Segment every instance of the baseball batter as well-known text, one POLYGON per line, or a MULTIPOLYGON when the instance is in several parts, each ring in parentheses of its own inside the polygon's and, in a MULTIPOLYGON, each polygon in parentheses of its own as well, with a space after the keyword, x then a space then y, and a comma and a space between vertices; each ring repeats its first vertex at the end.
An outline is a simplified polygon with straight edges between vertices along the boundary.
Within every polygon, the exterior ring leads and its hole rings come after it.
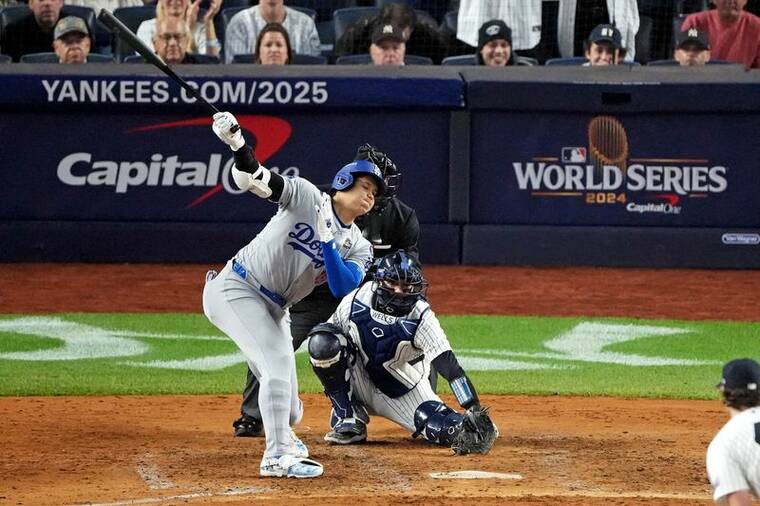
POLYGON ((340 169, 333 180, 331 196, 322 192, 311 183, 301 178, 284 178, 260 165, 254 157, 253 149, 246 145, 233 114, 225 112, 214 114, 213 132, 233 150, 235 163, 232 173, 237 186, 278 204, 278 211, 261 232, 235 255, 218 274, 209 271, 203 294, 203 308, 207 318, 237 344, 260 383, 259 399, 266 440, 266 448, 260 466, 261 476, 312 478, 323 474, 322 465, 308 457, 308 450, 289 428, 300 421, 303 409, 298 394, 295 359, 290 330, 288 308, 311 292, 315 285, 326 282, 334 295, 343 296, 358 286, 372 260, 372 248, 354 223, 355 218, 368 212, 385 189, 381 171, 370 161, 355 161, 340 169))
POLYGON ((729 362, 724 366, 721 381, 718 385, 731 418, 718 433, 708 447, 706 461, 708 476, 714 491, 715 502, 723 502, 731 506, 750 506, 754 498, 760 497, 760 365, 752 359, 737 359, 729 362))
POLYGON ((427 284, 417 261, 401 250, 381 258, 372 281, 366 283, 343 299, 330 319, 312 330, 308 347, 312 366, 332 404, 331 429, 325 436, 325 441, 336 444, 351 444, 366 440, 369 414, 375 414, 394 421, 416 436, 421 435, 430 442, 453 448, 458 453, 487 452, 499 434, 480 404, 475 388, 459 364, 440 324, 425 298, 427 284), (427 379, 431 362, 442 376, 447 379, 460 405, 467 410, 466 417, 446 406, 433 391, 427 379))

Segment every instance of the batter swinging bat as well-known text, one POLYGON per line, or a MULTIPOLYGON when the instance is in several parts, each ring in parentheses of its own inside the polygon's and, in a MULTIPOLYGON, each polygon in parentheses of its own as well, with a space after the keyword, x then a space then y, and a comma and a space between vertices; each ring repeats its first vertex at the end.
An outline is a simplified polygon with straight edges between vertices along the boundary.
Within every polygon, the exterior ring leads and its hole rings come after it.
MULTIPOLYGON (((102 8, 97 18, 113 32, 115 36, 120 37, 142 56, 146 61, 154 65, 183 88, 201 103, 213 114, 220 112, 215 106, 207 101, 200 93, 197 89, 189 85, 184 79, 179 76, 155 53, 140 40, 135 34, 110 12, 102 8)), ((236 124, 231 130, 234 132, 240 129, 236 124)))

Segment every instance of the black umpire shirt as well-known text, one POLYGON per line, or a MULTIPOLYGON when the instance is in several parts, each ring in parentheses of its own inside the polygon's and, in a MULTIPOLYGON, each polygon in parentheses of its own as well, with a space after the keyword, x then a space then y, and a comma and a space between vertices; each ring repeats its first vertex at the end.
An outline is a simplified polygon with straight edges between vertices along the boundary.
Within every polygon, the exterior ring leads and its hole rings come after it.
MULTIPOLYGON (((419 237, 419 224, 415 210, 394 196, 387 203, 379 212, 373 209, 366 215, 357 218, 355 222, 372 245, 376 259, 403 249, 412 257, 419 261, 418 241, 419 237)), ((291 308, 291 312, 306 312, 323 306, 328 302, 332 302, 336 307, 339 302, 331 293, 327 283, 323 283, 315 288, 310 294, 291 308)), ((371 268, 364 281, 371 279, 373 270, 371 268)))

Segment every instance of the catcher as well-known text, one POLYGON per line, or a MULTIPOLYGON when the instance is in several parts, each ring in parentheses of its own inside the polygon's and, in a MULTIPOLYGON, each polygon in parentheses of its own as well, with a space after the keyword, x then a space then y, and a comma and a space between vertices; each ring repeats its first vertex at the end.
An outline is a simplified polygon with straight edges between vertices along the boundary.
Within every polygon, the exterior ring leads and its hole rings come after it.
POLYGON ((324 439, 332 444, 351 444, 366 441, 370 414, 382 416, 397 423, 417 436, 421 435, 429 442, 451 448, 457 454, 488 453, 498 436, 498 430, 489 417, 487 408, 481 407, 474 387, 455 357, 445 333, 425 298, 427 285, 419 263, 402 249, 379 260, 373 279, 344 297, 335 312, 326 323, 317 325, 310 333, 308 348, 312 366, 332 404, 330 428, 324 439), (466 411, 462 414, 445 405, 433 391, 427 379, 431 364, 450 384, 458 402, 466 411))

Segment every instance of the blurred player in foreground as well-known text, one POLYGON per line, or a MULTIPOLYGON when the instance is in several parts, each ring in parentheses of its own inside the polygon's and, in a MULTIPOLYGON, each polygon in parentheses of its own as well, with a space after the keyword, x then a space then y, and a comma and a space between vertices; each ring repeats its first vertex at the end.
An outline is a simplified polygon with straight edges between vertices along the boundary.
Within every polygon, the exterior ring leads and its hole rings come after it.
POLYGON ((760 497, 760 365, 752 359, 737 359, 729 362, 724 366, 721 380, 718 385, 731 418, 718 433, 708 447, 706 459, 707 473, 713 488, 715 501, 732 506, 750 506, 754 498, 760 497))
POLYGON ((232 173, 237 187, 278 204, 277 213, 251 242, 238 251, 219 273, 208 271, 203 294, 203 308, 208 319, 237 344, 260 383, 260 408, 267 445, 259 468, 262 476, 312 478, 323 474, 322 464, 308 458, 308 450, 290 428, 302 419, 303 406, 299 398, 288 308, 309 294, 315 286, 326 281, 334 296, 344 296, 359 285, 372 261, 372 247, 354 223, 355 219, 371 210, 377 197, 385 191, 385 184, 380 171, 373 163, 365 160, 352 162, 339 170, 334 178, 330 196, 303 178, 284 178, 259 164, 251 147, 246 146, 235 116, 227 112, 214 114, 213 129, 216 135, 233 150, 235 163, 232 173))
POLYGON ((475 388, 460 365, 440 324, 425 298, 427 284, 418 262, 401 250, 380 259, 373 279, 344 298, 330 319, 312 330, 308 347, 312 366, 332 404, 330 425, 332 430, 325 435, 325 441, 336 444, 350 444, 366 441, 370 413, 392 420, 417 436, 421 435, 429 442, 452 448, 457 454, 488 453, 498 435, 498 431, 479 401, 475 388), (463 415, 446 406, 433 391, 427 379, 431 363, 449 383, 459 403, 466 411, 463 415))

